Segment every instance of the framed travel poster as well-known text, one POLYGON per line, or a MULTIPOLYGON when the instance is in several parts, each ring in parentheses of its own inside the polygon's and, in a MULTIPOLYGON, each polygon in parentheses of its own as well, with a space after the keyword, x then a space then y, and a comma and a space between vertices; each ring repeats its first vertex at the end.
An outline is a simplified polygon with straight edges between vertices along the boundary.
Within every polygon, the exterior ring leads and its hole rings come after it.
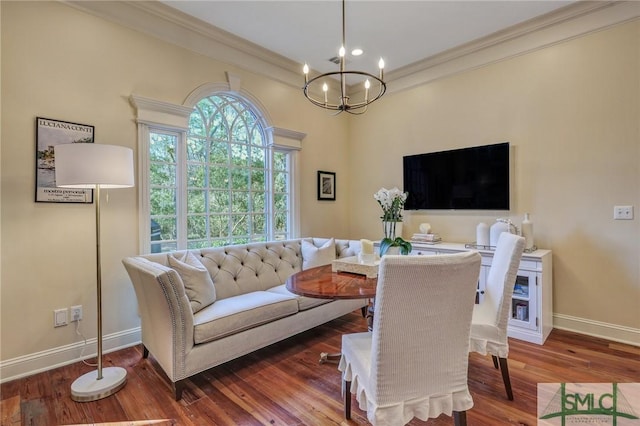
POLYGON ((44 118, 36 116, 36 177, 35 202, 76 203, 93 203, 93 189, 57 188, 55 180, 55 164, 54 147, 59 144, 74 143, 94 143, 94 126, 44 118))

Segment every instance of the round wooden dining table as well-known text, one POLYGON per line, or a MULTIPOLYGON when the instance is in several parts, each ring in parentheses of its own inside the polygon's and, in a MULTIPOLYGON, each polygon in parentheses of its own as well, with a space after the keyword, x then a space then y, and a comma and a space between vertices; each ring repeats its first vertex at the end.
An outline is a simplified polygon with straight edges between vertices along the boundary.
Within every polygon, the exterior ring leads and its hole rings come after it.
POLYGON ((307 297, 327 299, 348 299, 371 298, 375 297, 377 278, 367 278, 366 276, 345 272, 332 272, 331 264, 312 268, 295 273, 286 280, 286 288, 293 293, 307 297))
MULTIPOLYGON (((345 272, 332 272, 332 265, 324 265, 297 272, 287 279, 285 285, 288 290, 295 294, 308 297, 326 299, 374 299, 376 291, 377 278, 368 278, 362 275, 345 272)), ((368 329, 371 330, 373 319, 373 305, 369 304, 368 308, 363 306, 362 311, 367 321, 368 329)), ((331 354, 323 352, 320 356, 320 364, 329 360, 339 360, 341 353, 331 354)))

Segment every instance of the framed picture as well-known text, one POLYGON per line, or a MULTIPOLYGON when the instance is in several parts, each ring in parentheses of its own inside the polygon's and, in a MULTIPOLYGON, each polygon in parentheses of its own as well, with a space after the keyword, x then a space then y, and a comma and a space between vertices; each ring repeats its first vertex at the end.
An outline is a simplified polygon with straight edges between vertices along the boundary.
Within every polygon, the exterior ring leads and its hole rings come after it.
POLYGON ((36 177, 35 202, 80 203, 93 203, 93 189, 57 188, 55 180, 55 166, 54 147, 59 144, 74 143, 94 143, 94 126, 68 122, 39 117, 36 117, 36 177))
POLYGON ((334 172, 318 171, 317 174, 318 185, 317 194, 317 200, 336 200, 336 191, 335 174, 334 172))

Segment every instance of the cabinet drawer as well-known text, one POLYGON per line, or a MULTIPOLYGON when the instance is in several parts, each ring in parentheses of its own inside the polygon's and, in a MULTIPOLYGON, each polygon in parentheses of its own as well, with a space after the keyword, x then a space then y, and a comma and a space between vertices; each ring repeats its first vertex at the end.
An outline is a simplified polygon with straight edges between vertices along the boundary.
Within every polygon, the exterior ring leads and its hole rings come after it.
POLYGON ((411 255, 436 255, 439 253, 435 250, 429 250, 420 249, 416 250, 413 250, 411 251, 411 255))
POLYGON ((523 270, 536 271, 540 271, 541 269, 541 262, 538 262, 530 260, 521 260, 519 267, 519 269, 523 270))
POLYGON ((482 256, 481 263, 482 266, 485 266, 490 267, 492 263, 493 257, 491 256, 482 256))

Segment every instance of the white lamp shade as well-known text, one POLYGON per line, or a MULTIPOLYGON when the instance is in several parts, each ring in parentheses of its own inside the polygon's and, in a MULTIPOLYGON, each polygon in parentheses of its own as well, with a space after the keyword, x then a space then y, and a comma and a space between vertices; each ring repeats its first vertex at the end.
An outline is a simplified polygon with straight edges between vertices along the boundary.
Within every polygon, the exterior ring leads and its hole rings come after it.
POLYGON ((119 146, 90 143, 70 143, 55 145, 54 150, 56 186, 70 188, 110 188, 122 188, 134 186, 133 150, 129 148, 119 146))

